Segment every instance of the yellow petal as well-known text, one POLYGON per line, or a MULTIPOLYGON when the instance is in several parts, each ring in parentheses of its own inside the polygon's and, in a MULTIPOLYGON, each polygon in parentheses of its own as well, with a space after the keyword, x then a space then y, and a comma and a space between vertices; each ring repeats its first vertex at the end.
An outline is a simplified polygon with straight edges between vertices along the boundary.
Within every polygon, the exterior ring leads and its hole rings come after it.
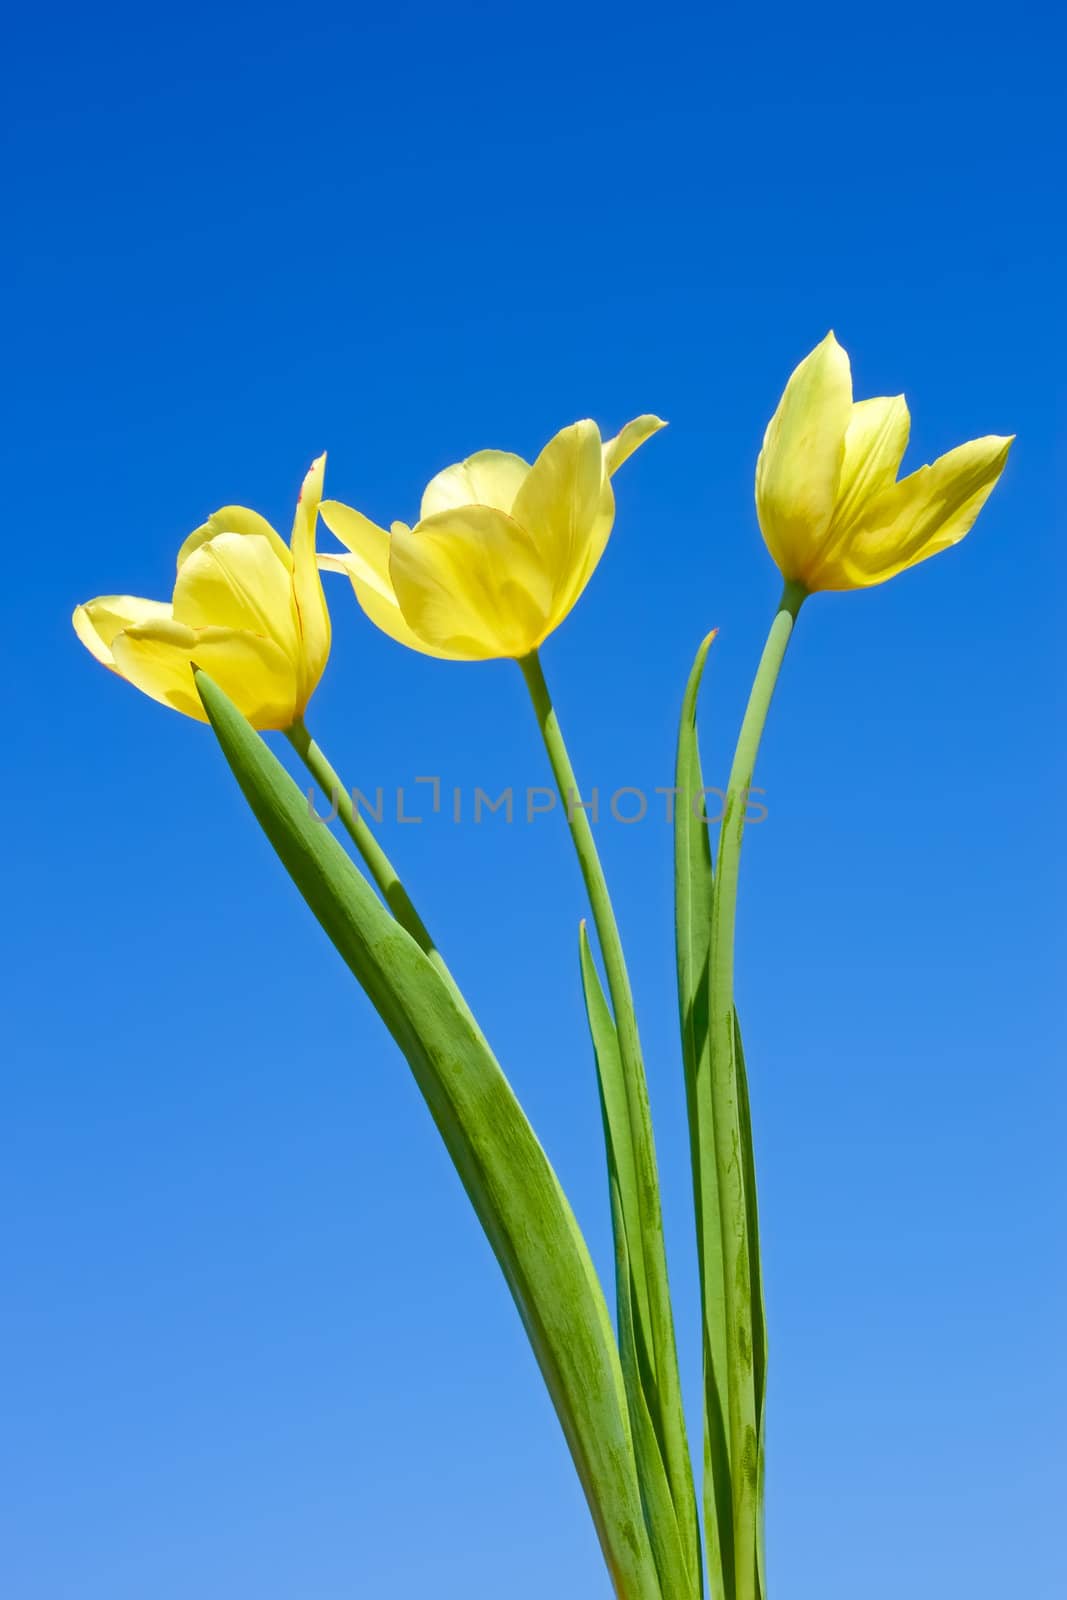
POLYGON ((365 615, 382 631, 399 643, 426 654, 449 659, 454 658, 451 652, 429 646, 418 637, 406 621, 400 609, 389 573, 389 553, 390 537, 388 532, 354 509, 336 501, 323 501, 320 510, 325 524, 348 549, 345 555, 320 554, 318 558, 320 568, 342 573, 349 577, 358 602, 365 615))
POLYGON ((668 425, 653 414, 645 414, 631 421, 613 439, 603 442, 602 453, 604 478, 596 518, 589 533, 582 556, 563 588, 557 592, 550 626, 553 630, 561 623, 579 598, 600 561, 613 527, 615 506, 610 477, 651 436, 668 425))
POLYGON ((602 452, 604 478, 596 517, 587 539, 582 557, 565 586, 557 594, 551 624, 552 629, 558 626, 576 603, 600 561, 613 528, 615 505, 610 478, 618 468, 652 435, 668 425, 653 414, 645 414, 631 421, 612 439, 603 443, 602 452))
POLYGON ((209 627, 198 634, 192 660, 219 684, 253 725, 260 730, 287 730, 306 708, 303 688, 283 652, 272 641, 244 632, 209 627))
POLYGON ((320 679, 328 658, 331 639, 331 624, 316 559, 315 536, 323 485, 326 456, 324 452, 312 464, 304 479, 298 500, 290 544, 292 559, 292 588, 302 645, 299 708, 302 712, 320 679))
POLYGON ((172 609, 170 604, 125 595, 97 597, 76 607, 72 617, 73 626, 80 640, 98 661, 113 670, 115 666, 111 646, 116 634, 131 625, 170 618, 172 609))
POLYGON ((615 511, 615 500, 610 478, 604 477, 596 518, 591 528, 579 561, 572 571, 567 582, 555 592, 548 632, 554 631, 571 611, 587 585, 602 557, 613 527, 615 511))
POLYGON ((200 721, 207 720, 195 690, 190 664, 197 637, 195 630, 171 620, 162 619, 135 626, 116 635, 112 644, 115 670, 150 697, 200 721))
POLYGON ((293 583, 289 568, 279 560, 271 544, 259 534, 220 534, 191 553, 180 568, 174 590, 174 620, 193 629, 216 627, 243 629, 274 640, 294 664, 300 659, 299 634, 293 596, 293 583))
POLYGON ((1002 472, 1014 437, 989 436, 961 445, 887 489, 865 507, 861 520, 855 525, 823 587, 837 589, 868 586, 880 583, 961 540, 967 534, 1002 472))
POLYGON ((320 569, 341 573, 350 579, 357 600, 365 615, 384 633, 400 644, 424 654, 443 659, 466 659, 463 655, 445 649, 432 647, 421 640, 407 624, 396 600, 383 597, 379 589, 364 582, 362 564, 354 557, 346 555, 319 554, 320 569))
POLYGON ((284 565, 290 568, 291 562, 289 548, 266 519, 256 512, 242 506, 225 506, 214 512, 205 523, 188 536, 178 552, 177 565, 179 570, 187 558, 204 543, 224 533, 247 535, 257 535, 267 539, 284 565))
POLYGON ((474 505, 441 512, 410 531, 394 524, 390 545, 390 576, 406 622, 423 642, 464 660, 525 656, 540 643, 548 629, 552 600, 552 583, 528 534, 517 522, 492 507, 474 505))
POLYGON ((318 559, 321 568, 344 571, 375 591, 383 598, 396 603, 388 570, 389 536, 387 531, 353 508, 334 500, 323 500, 319 512, 327 527, 347 549, 352 559, 320 553, 318 559))
POLYGON ((517 455, 487 449, 439 472, 428 484, 423 494, 420 511, 420 521, 445 510, 472 504, 487 505, 510 514, 519 487, 530 469, 529 464, 517 455))
POLYGON ((756 503, 761 530, 771 553, 786 578, 803 580, 830 528, 844 453, 845 435, 853 411, 849 359, 831 332, 795 369, 767 429, 756 468, 756 503))
POLYGON ((511 514, 526 532, 551 583, 555 598, 572 592, 583 571, 589 570, 594 546, 599 543, 598 560, 611 525, 604 526, 602 492, 605 484, 601 440, 596 424, 586 419, 561 430, 543 449, 520 487, 511 514))
POLYGON ((908 442, 910 427, 910 416, 904 395, 881 397, 855 403, 846 429, 844 452, 833 519, 832 543, 845 535, 849 526, 862 517, 866 503, 894 483, 908 442))
POLYGON ((662 419, 647 413, 631 421, 615 437, 603 443, 603 462, 605 474, 610 477, 647 439, 667 425, 662 419))
POLYGON ((274 642, 242 631, 219 627, 195 630, 176 622, 163 620, 128 629, 115 637, 113 644, 116 671, 152 698, 199 721, 207 721, 195 688, 192 672, 193 661, 213 678, 258 730, 290 728, 297 714, 297 679, 293 664, 274 642))

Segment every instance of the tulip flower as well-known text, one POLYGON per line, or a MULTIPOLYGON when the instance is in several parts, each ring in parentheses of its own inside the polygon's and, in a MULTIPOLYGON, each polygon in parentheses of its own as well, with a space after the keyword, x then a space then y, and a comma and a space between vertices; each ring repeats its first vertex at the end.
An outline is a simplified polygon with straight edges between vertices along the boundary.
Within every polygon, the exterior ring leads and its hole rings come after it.
MULTIPOLYGON (((1002 472, 1013 439, 991 436, 965 443, 899 481, 897 475, 908 440, 910 419, 903 395, 854 402, 848 357, 831 332, 795 369, 766 431, 756 470, 755 493, 760 528, 785 582, 752 687, 729 775, 712 878, 710 853, 687 838, 686 808, 680 807, 679 853, 689 872, 680 875, 678 951, 696 1188, 713 1191, 720 1229, 700 1244, 706 1325, 717 1332, 705 1345, 705 1388, 720 1398, 705 1428, 706 1516, 720 1531, 708 1548, 730 1551, 736 1597, 765 1595, 762 1548, 762 1505, 766 1328, 760 1280, 755 1171, 744 1062, 734 996, 735 924, 745 807, 774 690, 799 611, 811 592, 872 587, 964 538, 1002 472), (703 1007, 704 1033, 693 1026, 703 1007), (735 1471, 748 1454, 751 1471, 735 1471)), ((679 768, 700 775, 694 713, 706 643, 694 666, 679 745, 679 768)))
POLYGON ((349 506, 325 500, 320 514, 348 553, 318 556, 321 567, 348 574, 362 609, 377 626, 399 642, 431 656, 460 660, 527 657, 564 620, 585 588, 604 551, 614 521, 613 473, 664 422, 647 414, 629 423, 615 438, 603 443, 596 424, 586 419, 563 429, 546 445, 532 466, 515 454, 485 450, 439 472, 426 487, 415 528, 394 521, 390 533, 349 506))
POLYGON ((763 537, 783 576, 807 592, 861 588, 879 584, 961 540, 969 530, 1004 468, 1012 437, 989 436, 965 443, 897 482, 897 473, 909 438, 910 416, 903 395, 853 402, 849 358, 831 332, 794 370, 765 435, 756 470, 756 504, 763 537))
POLYGON ((264 517, 242 506, 223 507, 186 539, 178 554, 176 582, 170 604, 128 596, 105 596, 77 606, 72 619, 77 634, 96 659, 154 699, 200 721, 208 721, 194 682, 193 665, 206 671, 258 730, 287 730, 299 722, 324 669, 330 646, 330 622, 316 561, 315 534, 326 455, 315 460, 303 482, 288 547, 264 517))

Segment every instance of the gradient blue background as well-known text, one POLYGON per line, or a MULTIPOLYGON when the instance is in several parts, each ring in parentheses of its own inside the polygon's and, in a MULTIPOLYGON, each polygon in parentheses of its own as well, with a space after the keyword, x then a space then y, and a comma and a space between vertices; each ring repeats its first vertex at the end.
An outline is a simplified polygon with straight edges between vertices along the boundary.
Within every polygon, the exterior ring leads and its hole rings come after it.
MULTIPOLYGON (((544 659, 586 784, 669 784, 678 699, 698 638, 721 623, 703 708, 706 767, 720 782, 778 583, 755 526, 750 483, 761 431, 791 367, 833 325, 852 354, 858 394, 909 393, 915 463, 985 431, 1020 435, 1002 485, 964 546, 881 590, 814 601, 804 615, 759 768, 771 815, 747 836, 739 960, 761 1178, 773 1361, 768 1497, 772 1592, 783 1600, 1062 1597, 1063 1385, 1063 958, 1062 565, 1054 455, 1063 253, 1059 26, 1037 4, 768 7, 460 4, 51 8, 14 19, 5 92, 6 550, 5 1019, 0 1583, 13 1600, 423 1600, 607 1596, 607 1584, 570 1463, 505 1289, 400 1058, 268 852, 205 730, 159 709, 94 666, 69 630, 71 605, 101 591, 168 594, 176 545, 216 504, 253 503, 285 529, 307 460, 329 448, 328 487, 381 519, 410 516, 432 471, 488 444, 532 454, 558 426, 589 413, 610 430, 647 408, 672 420, 620 476, 618 526, 601 572, 544 659)), ((582 896, 560 822, 455 828, 444 817, 382 830, 463 980, 608 1269, 607 1216, 573 945, 582 896)), ((514 669, 432 664, 375 635, 337 583, 334 658, 311 712, 319 736, 354 783, 541 784, 546 770, 514 669)), ((644 1020, 688 1381, 698 1373, 684 1125, 674 1017, 668 828, 601 826, 644 1020)))

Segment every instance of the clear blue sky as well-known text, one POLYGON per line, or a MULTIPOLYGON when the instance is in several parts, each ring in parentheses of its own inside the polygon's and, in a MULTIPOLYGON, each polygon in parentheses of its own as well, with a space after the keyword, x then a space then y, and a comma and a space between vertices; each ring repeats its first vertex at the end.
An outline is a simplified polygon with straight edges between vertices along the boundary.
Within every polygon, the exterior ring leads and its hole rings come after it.
MULTIPOLYGON (((1052 1519, 1064 1496, 1063 1081, 1062 590, 1055 426, 1062 353, 1062 24, 1035 4, 771 7, 683 5, 211 6, 23 9, 8 28, 6 252, 7 716, 2 1386, 0 1583, 13 1600, 476 1600, 607 1597, 607 1585, 568 1458, 505 1289, 398 1055, 252 826, 208 732, 158 708, 93 665, 68 627, 72 603, 104 591, 167 595, 177 543, 219 503, 249 502, 285 528, 307 461, 329 449, 328 489, 382 519, 411 516, 430 473, 481 446, 533 453, 557 427, 588 413, 610 429, 646 409, 672 422, 619 476, 619 523, 601 572, 544 660, 586 783, 669 784, 677 704, 697 641, 719 623, 703 715, 707 769, 721 778, 778 584, 755 527, 750 483, 762 429, 791 367, 832 325, 853 357, 858 394, 908 392, 915 464, 977 433, 1019 434, 1004 480, 965 545, 878 591, 816 600, 804 613, 759 767, 770 817, 747 837, 739 959, 761 1178, 772 1346, 768 1495, 772 1593, 781 1600, 1062 1597, 1067 1577, 1052 1519)), ((510 828, 435 820, 382 831, 461 976, 607 1267, 608 1223, 574 949, 581 892, 559 819, 510 828)), ((352 783, 540 784, 546 768, 514 669, 417 660, 372 631, 336 583, 334 656, 310 720, 352 783)), ((601 827, 644 1020, 688 1377, 698 1370, 682 1095, 674 1017, 668 829, 601 827)))

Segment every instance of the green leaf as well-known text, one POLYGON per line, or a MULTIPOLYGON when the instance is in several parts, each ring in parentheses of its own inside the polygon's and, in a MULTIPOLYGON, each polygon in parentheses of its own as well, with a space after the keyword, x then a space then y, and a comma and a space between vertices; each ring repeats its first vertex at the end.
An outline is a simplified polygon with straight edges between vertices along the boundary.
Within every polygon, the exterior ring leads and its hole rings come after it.
POLYGON ((684 694, 677 749, 674 816, 676 948, 680 1016, 701 1289, 704 1384, 704 1528, 709 1587, 713 1600, 733 1600, 733 1504, 729 1446, 727 1373, 728 1361, 718 1176, 716 1170, 710 1078, 709 989, 713 870, 696 723, 696 705, 708 652, 715 635, 711 633, 700 645, 684 694))
POLYGON ((616 1028, 596 969, 584 921, 580 928, 580 963, 587 1014, 593 1041, 608 1160, 610 1197, 615 1251, 617 1315, 622 1365, 646 1520, 664 1596, 700 1595, 699 1578, 687 1566, 665 1460, 653 1417, 658 1399, 649 1347, 650 1325, 646 1288, 630 1240, 639 1238, 640 1223, 626 1088, 616 1028))
POLYGON ((713 1600, 751 1594, 758 1600, 766 1595, 763 1542, 764 1411, 767 1335, 760 1260, 755 1170, 746 1068, 738 1019, 734 1010, 731 1055, 719 1068, 731 1076, 730 1092, 719 1099, 737 1107, 732 1147, 739 1152, 745 1215, 727 1218, 726 1230, 740 1245, 751 1304, 751 1360, 741 1359, 726 1311, 723 1240, 723 1206, 729 1204, 730 1187, 716 1160, 710 997, 714 879, 696 722, 697 701, 712 633, 699 648, 683 699, 676 769, 675 858, 677 967, 704 1324, 705 1451, 704 1509, 709 1581, 713 1600), (735 1572, 734 1529, 739 1506, 746 1516, 751 1499, 743 1463, 735 1471, 730 1458, 729 1419, 730 1384, 750 1383, 758 1436, 755 1503, 756 1572, 735 1572))
POLYGON ((566 1197, 514 1094, 482 1035, 426 955, 384 907, 330 831, 311 817, 304 796, 268 748, 215 683, 198 671, 197 687, 223 752, 261 826, 309 907, 368 995, 405 1056, 504 1273, 566 1436, 619 1600, 663 1600, 645 1522, 620 1362, 601 1288, 566 1197))

